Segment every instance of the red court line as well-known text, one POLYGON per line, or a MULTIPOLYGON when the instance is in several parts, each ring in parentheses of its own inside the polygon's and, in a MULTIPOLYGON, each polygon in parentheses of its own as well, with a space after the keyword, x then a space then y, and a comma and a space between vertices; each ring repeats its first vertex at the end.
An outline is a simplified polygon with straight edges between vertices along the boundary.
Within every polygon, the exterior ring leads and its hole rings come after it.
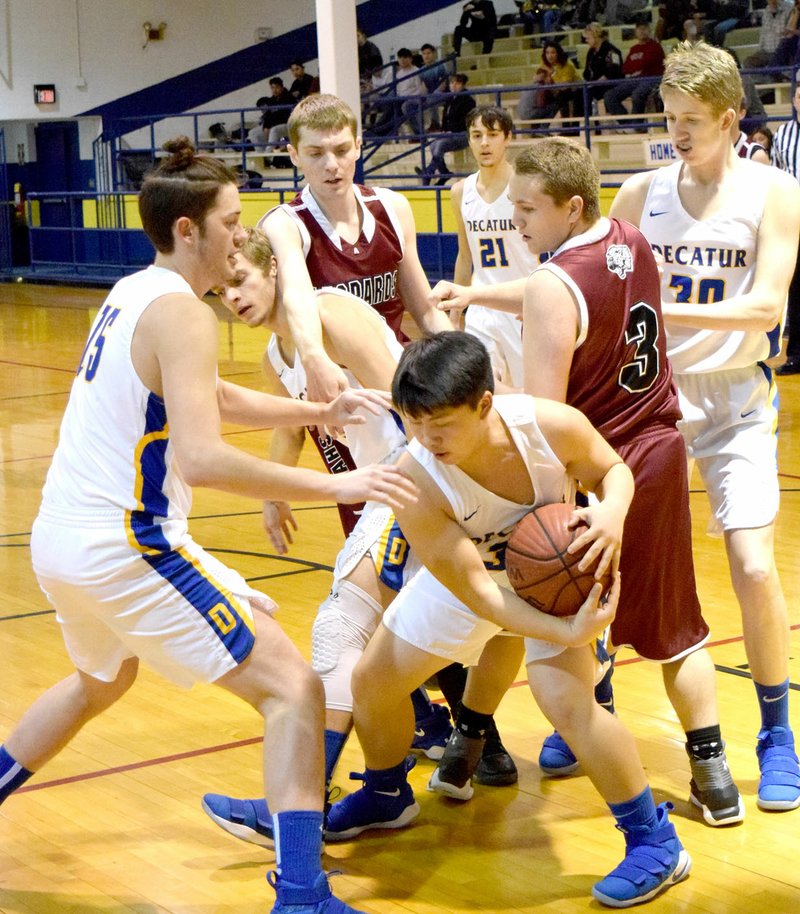
MULTIPOLYGON (((136 770, 181 760, 254 745, 263 741, 261 736, 246 739, 156 758, 72 776, 20 787, 16 792, 23 793, 70 784, 124 772, 136 770)), ((705 646, 710 648, 743 641, 743 636, 736 636, 729 638, 710 642, 705 646)), ((617 661, 618 666, 644 662, 639 656, 617 661)), ((527 680, 513 683, 511 688, 527 686, 527 680)), ((800 630, 800 623, 791 626, 791 630, 800 630)))

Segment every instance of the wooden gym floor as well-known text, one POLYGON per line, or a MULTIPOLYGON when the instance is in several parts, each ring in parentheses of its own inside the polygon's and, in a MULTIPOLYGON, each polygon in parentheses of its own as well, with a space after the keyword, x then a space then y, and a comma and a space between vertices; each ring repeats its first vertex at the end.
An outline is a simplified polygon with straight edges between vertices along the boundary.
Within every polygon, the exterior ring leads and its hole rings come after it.
MULTIPOLYGON (((253 797, 260 793, 259 721, 254 712, 211 686, 182 692, 144 669, 136 686, 110 713, 90 724, 68 748, 0 809, 0 913, 5 914, 238 914, 269 911, 274 897, 263 878, 274 862, 271 853, 228 837, 205 817, 198 802, 206 790, 253 797)), ((470 804, 451 803, 424 791, 433 764, 422 758, 410 776, 423 809, 417 824, 398 832, 372 832, 351 843, 328 846, 325 867, 343 871, 333 882, 340 897, 371 914, 587 912, 601 909, 589 896, 591 885, 621 859, 624 844, 601 800, 583 775, 560 780, 542 778, 535 762, 540 742, 549 730, 520 677, 497 713, 502 737, 520 767, 518 787, 477 789, 470 804)), ((795 911, 800 903, 799 811, 770 815, 756 809, 757 764, 753 750, 758 718, 721 542, 705 536, 708 511, 704 492, 692 491, 699 589, 712 632, 711 652, 718 669, 719 698, 730 763, 748 808, 745 824, 727 829, 708 829, 688 803, 688 768, 679 728, 661 686, 659 670, 623 652, 614 680, 618 712, 635 735, 657 799, 675 803, 674 820, 694 862, 691 878, 649 904, 648 911, 754 914, 795 911)), ((29 535, 77 360, 103 291, 27 285, 0 285, 0 742, 36 695, 71 671, 51 609, 36 584, 30 567, 29 535)), ((201 490, 196 493, 191 526, 197 540, 281 602, 281 622, 307 654, 312 616, 327 590, 341 537, 335 510, 326 504, 297 510, 300 532, 288 558, 273 555, 261 528, 259 508, 253 501, 201 490)), ((777 527, 777 554, 793 627, 792 689, 800 688, 797 636, 800 576, 800 377, 779 380, 782 403, 780 442, 782 508, 777 527)), ((266 339, 260 331, 224 324, 220 328, 220 374, 247 385, 259 386, 259 358, 266 339)), ((268 432, 228 428, 231 443, 259 454, 266 451, 268 432)), ((348 773, 363 765, 357 740, 349 741, 335 783, 348 791, 348 773)), ((794 694, 793 723, 800 728, 799 700, 794 694)), ((307 466, 317 466, 315 454, 306 454, 307 466)))

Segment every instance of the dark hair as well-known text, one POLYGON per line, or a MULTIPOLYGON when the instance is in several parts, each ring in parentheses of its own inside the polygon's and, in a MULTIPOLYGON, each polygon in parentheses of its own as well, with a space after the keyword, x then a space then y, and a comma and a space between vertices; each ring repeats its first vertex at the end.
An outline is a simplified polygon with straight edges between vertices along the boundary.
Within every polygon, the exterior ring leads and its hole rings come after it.
POLYGON ((458 72, 451 75, 450 79, 458 80, 462 85, 466 85, 470 79, 466 73, 458 72))
POLYGON ((468 114, 465 120, 467 131, 478 122, 488 129, 502 131, 505 136, 510 136, 513 131, 513 121, 509 112, 502 107, 487 105, 483 105, 472 109, 468 114))
POLYGON ((425 49, 431 50, 435 52, 436 48, 430 43, 426 43, 421 46, 420 51, 427 50, 425 49))
POLYGON ((566 52, 559 42, 551 40, 547 40, 543 45, 542 50, 542 60, 546 63, 546 51, 548 47, 555 47, 557 54, 557 60, 558 64, 563 66, 568 61, 568 56, 566 52))
POLYGON ((256 106, 260 108, 269 104, 269 97, 265 96, 261 96, 256 102, 256 106))
POLYGON ((485 391, 494 391, 494 379, 490 357, 483 343, 474 336, 460 331, 446 331, 410 343, 401 355, 392 383, 392 398, 397 409, 413 419, 439 410, 467 405, 475 409, 485 391))
POLYGON ((283 87, 284 83, 281 77, 276 76, 269 79, 269 85, 279 85, 283 87))
POLYGON ((290 63, 290 67, 297 66, 302 67, 300 68, 305 68, 305 64, 302 62, 298 60, 294 60, 290 63))
POLYGON ((405 47, 401 47, 396 54, 397 57, 405 57, 412 58, 413 55, 411 50, 405 47))
POLYGON ((174 249, 173 227, 178 218, 187 217, 199 226, 202 231, 206 216, 215 204, 221 187, 227 184, 239 185, 236 174, 221 161, 208 155, 197 154, 190 140, 183 135, 166 142, 163 147, 170 155, 145 177, 139 197, 139 211, 144 231, 160 253, 171 254, 174 249))

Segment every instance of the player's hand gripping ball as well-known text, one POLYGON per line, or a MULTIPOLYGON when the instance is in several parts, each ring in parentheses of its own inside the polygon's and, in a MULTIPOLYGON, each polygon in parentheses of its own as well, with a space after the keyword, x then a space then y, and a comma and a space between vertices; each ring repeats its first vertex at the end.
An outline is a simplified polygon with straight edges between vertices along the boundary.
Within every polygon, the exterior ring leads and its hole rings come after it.
MULTIPOLYGON (((506 552, 506 569, 509 580, 517 595, 542 612, 559 616, 569 616, 578 612, 595 582, 594 576, 596 564, 582 573, 577 567, 591 544, 573 553, 567 553, 568 547, 582 531, 582 523, 572 530, 567 527, 575 506, 563 503, 553 503, 537 507, 518 522, 508 541, 506 552)), ((602 580, 604 593, 611 585, 611 574, 606 572, 602 580)))

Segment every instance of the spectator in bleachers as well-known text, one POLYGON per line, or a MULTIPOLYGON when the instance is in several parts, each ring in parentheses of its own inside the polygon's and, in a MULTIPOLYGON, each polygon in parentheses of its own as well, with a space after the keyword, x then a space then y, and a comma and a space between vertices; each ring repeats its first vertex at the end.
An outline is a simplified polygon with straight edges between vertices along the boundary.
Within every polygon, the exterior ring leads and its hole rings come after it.
MULTIPOLYGON (((590 22, 583 31, 583 37, 588 47, 583 76, 584 80, 591 82, 619 79, 623 78, 623 56, 621 51, 608 40, 607 30, 598 22, 590 22)), ((601 86, 595 86, 589 89, 590 98, 595 101, 603 97, 606 90, 601 86)))
POLYGON ((761 12, 758 50, 744 60, 744 68, 757 68, 769 66, 775 52, 781 40, 784 36, 789 17, 795 6, 788 0, 767 0, 766 6, 761 12))
POLYGON ((720 47, 724 47, 727 34, 749 18, 749 0, 717 0, 713 6, 711 18, 707 19, 705 26, 705 39, 710 43, 720 47))
POLYGON ((800 0, 796 0, 790 12, 779 43, 770 61, 770 66, 797 66, 800 62, 800 0))
POLYGON ((413 54, 410 49, 403 47, 397 51, 397 65, 395 73, 396 85, 394 92, 400 100, 397 104, 396 118, 398 122, 396 126, 396 133, 408 122, 412 133, 423 133, 422 118, 422 112, 423 104, 421 99, 426 93, 426 87, 419 73, 419 68, 413 64, 413 54))
POLYGON ((359 66, 359 75, 362 80, 371 78, 374 74, 382 69, 383 65, 383 59, 382 54, 378 47, 372 42, 368 40, 366 33, 360 26, 357 30, 357 35, 359 66))
MULTIPOLYGON (((442 61, 438 61, 435 47, 429 43, 421 45, 420 52, 422 57, 423 67, 420 75, 428 95, 446 92, 448 87, 449 75, 448 65, 442 61)), ((441 122, 439 106, 434 102, 425 109, 426 128, 430 130, 438 130, 441 126, 441 122)))
POLYGON ((454 30, 453 43, 454 52, 459 57, 462 41, 482 41, 482 51, 485 55, 491 52, 494 42, 497 26, 497 18, 494 3, 490 0, 469 0, 464 4, 462 15, 459 23, 454 30))
MULTIPOLYGON (((514 0, 519 9, 519 17, 524 27, 525 34, 540 33, 549 34, 554 32, 561 27, 563 17, 565 12, 563 8, 567 4, 563 0, 553 3, 542 3, 535 0, 514 0)), ((593 0, 595 6, 598 0, 593 0)))
POLYGON ((771 156, 773 140, 773 132, 768 126, 764 125, 754 130, 748 137, 749 142, 758 144, 771 156))
POLYGON ((559 113, 565 118, 576 115, 578 111, 577 97, 581 94, 579 89, 555 89, 556 84, 575 83, 581 79, 573 62, 559 42, 547 40, 542 48, 542 62, 536 73, 534 81, 538 88, 524 91, 521 95, 517 108, 517 117, 524 120, 533 119, 552 118, 559 113))
POLYGON ((685 37, 684 32, 685 23, 692 16, 692 9, 690 0, 670 0, 670 2, 658 5, 658 11, 659 17, 656 23, 654 33, 655 39, 661 42, 670 39, 676 39, 681 40, 685 37))
POLYGON ((250 131, 249 138, 255 147, 264 147, 267 151, 274 151, 278 148, 284 146, 288 138, 288 126, 287 122, 292 109, 296 103, 285 86, 282 78, 276 76, 269 80, 272 96, 259 98, 257 105, 262 112, 260 123, 257 127, 250 131))
POLYGON ((394 120, 394 102, 384 97, 393 92, 393 68, 388 65, 376 71, 369 77, 361 80, 360 89, 362 97, 367 94, 367 98, 362 105, 362 123, 365 133, 375 135, 389 133, 394 120))
POLYGON ((664 70, 664 52, 660 43, 651 37, 651 31, 649 22, 640 21, 635 28, 636 43, 631 47, 623 64, 624 81, 606 91, 603 97, 607 114, 618 116, 628 113, 623 104, 624 99, 632 98, 632 114, 644 114, 649 97, 657 88, 664 70))
POLYGON ((641 11, 649 6, 649 0, 607 0, 605 7, 605 21, 606 25, 610 25, 628 23, 636 20, 641 11))
POLYGON ((292 83, 289 89, 289 93, 295 101, 299 101, 310 94, 320 91, 319 79, 305 72, 305 65, 299 61, 295 61, 290 64, 290 69, 294 78, 292 83))
POLYGON ((426 169, 416 168, 417 173, 421 176, 423 185, 429 185, 434 174, 438 173, 442 176, 437 180, 437 185, 444 185, 452 174, 445 161, 445 154, 467 148, 468 144, 466 121, 467 116, 476 104, 475 99, 465 91, 469 77, 463 73, 457 73, 450 76, 449 85, 451 94, 444 103, 442 123, 443 135, 432 142, 430 146, 430 162, 426 169))

